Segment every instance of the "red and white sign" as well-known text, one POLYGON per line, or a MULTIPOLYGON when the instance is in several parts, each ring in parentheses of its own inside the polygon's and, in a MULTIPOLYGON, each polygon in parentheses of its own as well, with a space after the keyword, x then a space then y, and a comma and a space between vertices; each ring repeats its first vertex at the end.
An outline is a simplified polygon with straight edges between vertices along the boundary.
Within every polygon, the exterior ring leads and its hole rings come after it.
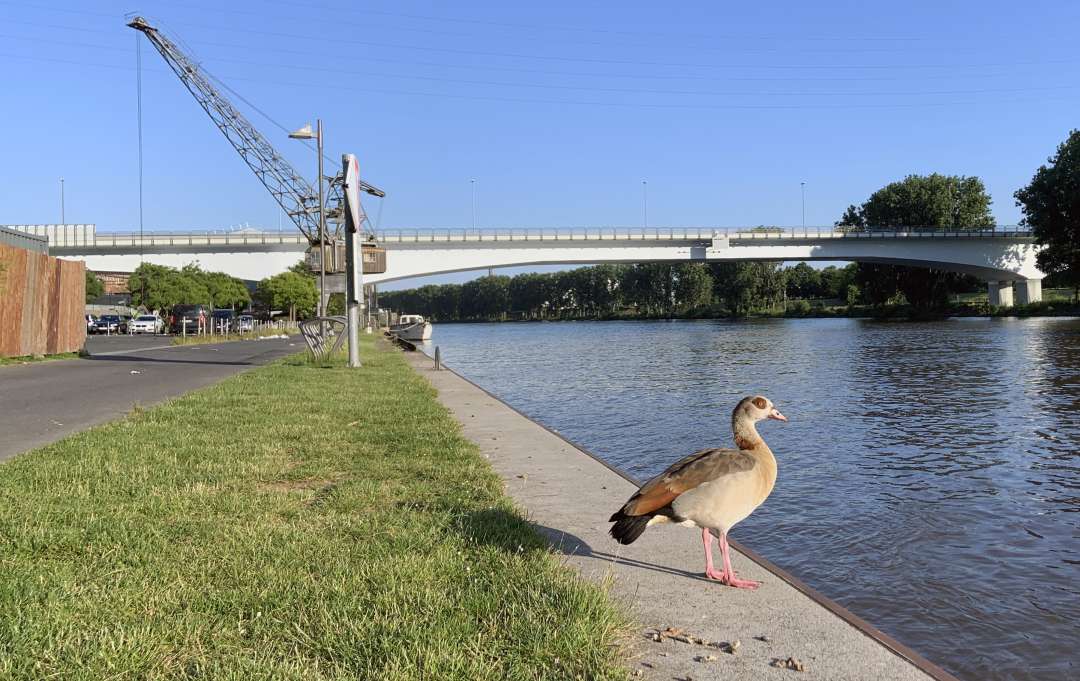
POLYGON ((345 154, 345 192, 346 210, 351 222, 348 226, 350 232, 356 232, 361 231, 363 222, 366 218, 360 199, 360 181, 358 160, 354 154, 345 154))

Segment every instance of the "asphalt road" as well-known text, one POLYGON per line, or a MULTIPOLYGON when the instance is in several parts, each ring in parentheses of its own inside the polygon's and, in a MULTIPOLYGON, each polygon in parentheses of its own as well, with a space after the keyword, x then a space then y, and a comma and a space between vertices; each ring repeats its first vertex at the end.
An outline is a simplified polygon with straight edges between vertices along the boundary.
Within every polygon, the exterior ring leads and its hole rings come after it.
POLYGON ((53 361, 0 368, 0 462, 21 452, 51 443, 68 435, 128 413, 135 404, 145 407, 214 383, 235 374, 303 350, 303 342, 299 338, 244 341, 198 346, 168 346, 170 338, 149 336, 95 337, 88 338, 89 358, 53 361))

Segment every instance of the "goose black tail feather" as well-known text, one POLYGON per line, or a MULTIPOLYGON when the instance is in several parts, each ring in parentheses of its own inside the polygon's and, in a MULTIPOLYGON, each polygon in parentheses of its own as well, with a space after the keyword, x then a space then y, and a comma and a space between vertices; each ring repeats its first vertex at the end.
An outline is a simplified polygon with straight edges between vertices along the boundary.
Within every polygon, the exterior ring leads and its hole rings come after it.
POLYGON ((614 522, 614 524, 610 529, 610 535, 620 543, 625 545, 633 543, 644 531, 655 514, 649 514, 637 516, 626 516, 620 511, 611 516, 609 522, 614 522))

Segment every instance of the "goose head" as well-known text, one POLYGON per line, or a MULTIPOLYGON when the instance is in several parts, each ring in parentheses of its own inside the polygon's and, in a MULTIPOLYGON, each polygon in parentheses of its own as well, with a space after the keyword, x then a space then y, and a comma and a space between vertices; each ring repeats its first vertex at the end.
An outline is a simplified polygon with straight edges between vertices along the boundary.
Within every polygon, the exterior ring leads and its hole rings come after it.
POLYGON ((736 443, 740 449, 752 449, 762 442, 756 430, 755 424, 761 420, 770 419, 786 422, 788 420, 774 405, 770 399, 760 395, 755 396, 749 396, 741 400, 732 414, 732 427, 736 443))

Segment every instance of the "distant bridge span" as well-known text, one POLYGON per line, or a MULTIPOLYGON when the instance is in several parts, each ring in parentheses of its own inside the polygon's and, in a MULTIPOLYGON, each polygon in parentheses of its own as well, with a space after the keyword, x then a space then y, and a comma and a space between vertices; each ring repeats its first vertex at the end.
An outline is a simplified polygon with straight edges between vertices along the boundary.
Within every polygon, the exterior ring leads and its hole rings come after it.
MULTIPOLYGON (((929 267, 971 274, 987 281, 991 304, 1010 305, 1015 301, 1023 303, 1041 300, 1041 281, 1044 275, 1035 265, 1036 246, 1030 233, 1013 229, 956 232, 875 230, 867 232, 847 232, 829 228, 822 229, 605 228, 485 230, 402 230, 378 232, 379 243, 387 249, 388 272, 364 277, 371 284, 428 275, 513 266, 653 262, 789 261, 811 260, 868 262, 929 267)), ((186 233, 98 234, 92 225, 14 226, 25 232, 50 235, 49 254, 84 260, 92 271, 133 271, 141 260, 178 267, 196 261, 205 269, 223 271, 245 279, 258 279, 278 273, 299 261, 307 247, 306 238, 294 232, 261 232, 255 231, 186 233)))
POLYGON ((869 262, 934 268, 971 274, 987 281, 992 304, 1012 305, 1014 285, 1019 303, 1041 301, 1041 280, 1045 275, 1034 265, 1037 248, 1030 233, 1013 230, 944 232, 936 231, 893 231, 847 232, 834 229, 721 230, 707 229, 611 229, 595 229, 483 231, 449 230, 413 230, 380 232, 379 243, 387 249, 387 273, 365 276, 365 281, 378 283, 427 275, 500 267, 532 265, 659 262, 784 261, 820 260, 869 262))

